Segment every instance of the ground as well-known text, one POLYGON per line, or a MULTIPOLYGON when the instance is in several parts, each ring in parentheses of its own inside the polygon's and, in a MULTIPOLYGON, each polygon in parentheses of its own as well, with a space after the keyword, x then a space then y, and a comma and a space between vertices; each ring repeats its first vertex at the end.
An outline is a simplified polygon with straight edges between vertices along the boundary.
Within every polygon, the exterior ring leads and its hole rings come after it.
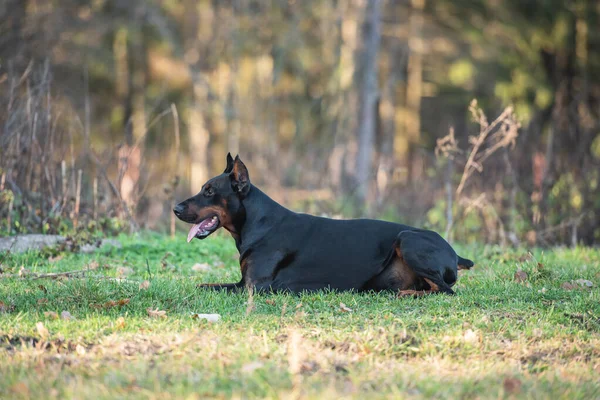
POLYGON ((392 294, 323 293, 300 295, 270 295, 228 294, 198 289, 195 285, 205 282, 236 282, 239 278, 237 253, 231 239, 222 234, 187 244, 183 233, 174 239, 146 233, 133 237, 121 237, 122 249, 105 248, 94 254, 72 254, 51 258, 32 252, 20 255, 0 255, 0 327, 0 398, 267 398, 546 398, 591 399, 600 397, 600 250, 583 248, 546 250, 502 249, 491 246, 462 247, 461 254, 478 262, 472 271, 461 271, 456 296, 434 295, 421 298, 397 298, 392 294), (84 269, 93 268, 86 275, 56 279, 34 279, 36 274, 84 269), (196 313, 221 315, 216 323, 197 318, 196 313))

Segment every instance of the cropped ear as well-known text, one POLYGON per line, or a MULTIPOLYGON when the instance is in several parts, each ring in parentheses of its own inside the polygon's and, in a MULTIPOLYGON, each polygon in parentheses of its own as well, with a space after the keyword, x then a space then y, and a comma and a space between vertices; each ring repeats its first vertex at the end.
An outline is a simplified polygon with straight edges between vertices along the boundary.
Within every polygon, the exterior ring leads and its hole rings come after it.
POLYGON ((224 173, 229 173, 232 171, 234 163, 234 159, 232 157, 230 153, 228 153, 227 156, 227 163, 224 173))
POLYGON ((233 163, 232 170, 230 174, 231 184, 234 191, 243 197, 247 195, 247 194, 250 189, 250 181, 248 171, 246 167, 239 157, 239 155, 237 155, 233 163))

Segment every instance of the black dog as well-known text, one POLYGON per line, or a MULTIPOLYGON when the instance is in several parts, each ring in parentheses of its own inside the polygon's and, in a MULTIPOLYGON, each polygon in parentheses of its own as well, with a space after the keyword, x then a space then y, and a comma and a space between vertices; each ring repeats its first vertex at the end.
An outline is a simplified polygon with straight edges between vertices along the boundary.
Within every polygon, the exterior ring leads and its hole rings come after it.
POLYGON ((228 154, 225 172, 209 180, 198 194, 180 203, 173 210, 179 219, 193 225, 188 236, 188 242, 194 238, 203 239, 221 227, 229 231, 235 240, 239 252, 242 278, 239 283, 231 284, 201 285, 221 289, 238 289, 249 285, 258 290, 267 290, 300 292, 322 289, 368 291, 396 290, 399 295, 417 295, 436 292, 455 294, 451 288, 457 279, 457 269, 470 269, 474 262, 458 256, 450 245, 437 233, 394 223, 368 219, 336 220, 292 212, 277 203, 251 184, 247 168, 237 155, 235 160, 228 154))

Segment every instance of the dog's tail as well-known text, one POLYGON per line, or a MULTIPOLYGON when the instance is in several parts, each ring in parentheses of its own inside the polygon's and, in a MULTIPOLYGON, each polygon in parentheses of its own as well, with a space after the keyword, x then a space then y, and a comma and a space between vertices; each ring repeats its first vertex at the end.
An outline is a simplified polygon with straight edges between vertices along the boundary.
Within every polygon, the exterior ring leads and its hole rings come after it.
POLYGON ((459 256, 458 257, 458 268, 459 270, 466 269, 470 269, 474 266, 474 262, 468 259, 463 258, 459 256))

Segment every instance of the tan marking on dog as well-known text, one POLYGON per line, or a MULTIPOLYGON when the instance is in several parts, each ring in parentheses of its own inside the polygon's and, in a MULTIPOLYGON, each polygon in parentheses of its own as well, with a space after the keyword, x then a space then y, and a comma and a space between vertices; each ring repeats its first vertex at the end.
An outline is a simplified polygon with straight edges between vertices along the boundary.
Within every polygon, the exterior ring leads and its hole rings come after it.
POLYGON ((393 278, 398 280, 402 282, 401 290, 414 289, 416 283, 418 279, 417 275, 413 270, 406 262, 403 257, 400 249, 396 247, 395 251, 398 258, 393 262, 392 268, 390 268, 390 272, 393 278))

